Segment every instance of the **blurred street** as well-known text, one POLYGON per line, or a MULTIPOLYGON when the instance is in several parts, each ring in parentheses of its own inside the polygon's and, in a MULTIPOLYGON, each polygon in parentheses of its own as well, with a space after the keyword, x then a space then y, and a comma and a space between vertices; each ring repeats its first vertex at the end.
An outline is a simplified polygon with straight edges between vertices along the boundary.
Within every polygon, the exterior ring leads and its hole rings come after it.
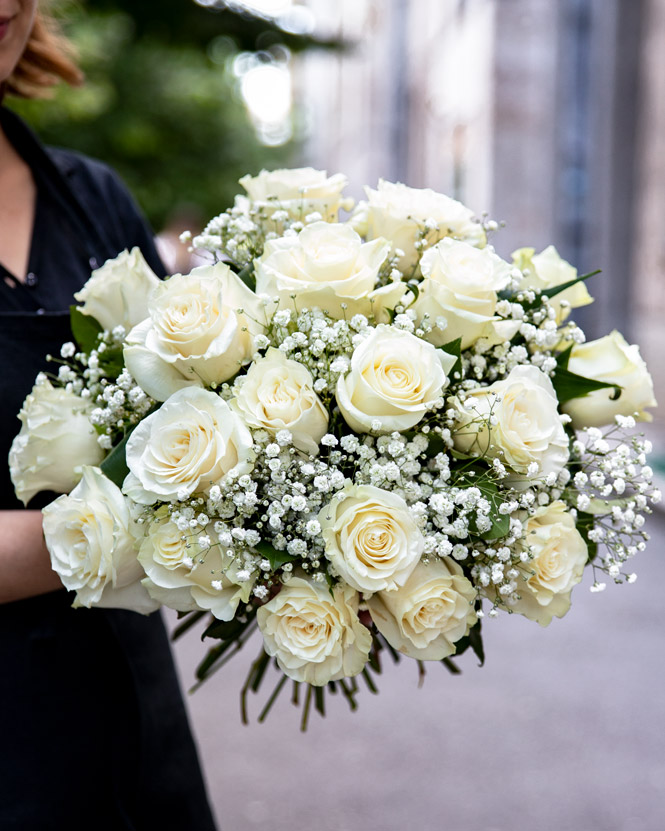
MULTIPOLYGON (((291 706, 286 690, 263 726, 255 720, 275 681, 267 677, 264 691, 250 700, 251 726, 240 723, 238 695, 248 667, 259 647, 252 644, 187 700, 221 831, 311 831, 441 831, 660 831, 665 825, 665 664, 662 611, 665 580, 665 517, 661 513, 650 520, 651 547, 634 562, 639 579, 632 585, 609 585, 603 594, 589 594, 590 575, 574 592, 571 612, 546 629, 517 616, 484 621, 486 665, 480 670, 470 652, 459 661, 464 673, 456 678, 437 665, 432 666, 422 689, 418 690, 416 665, 408 661, 384 669, 382 690, 376 698, 363 689, 358 712, 353 714, 339 697, 327 698, 329 709, 325 722, 312 710, 308 733, 299 733, 300 711, 291 706)), ((195 633, 177 643, 176 652, 184 688, 190 687, 194 669, 204 650, 195 633)))

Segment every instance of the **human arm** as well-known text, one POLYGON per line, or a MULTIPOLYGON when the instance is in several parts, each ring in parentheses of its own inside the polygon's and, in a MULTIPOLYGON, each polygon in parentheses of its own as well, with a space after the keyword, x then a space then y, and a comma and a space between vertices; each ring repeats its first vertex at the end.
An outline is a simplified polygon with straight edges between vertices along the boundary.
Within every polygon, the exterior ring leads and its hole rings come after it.
POLYGON ((57 574, 51 569, 50 556, 44 542, 42 530, 42 513, 37 510, 0 510, 0 603, 7 603, 46 593, 62 588, 62 584, 57 574))

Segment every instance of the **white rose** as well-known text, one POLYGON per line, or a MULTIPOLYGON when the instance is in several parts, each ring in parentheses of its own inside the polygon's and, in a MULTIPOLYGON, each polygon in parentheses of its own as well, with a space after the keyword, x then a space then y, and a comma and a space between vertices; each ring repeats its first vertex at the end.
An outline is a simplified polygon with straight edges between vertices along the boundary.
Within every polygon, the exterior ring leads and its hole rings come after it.
POLYGON ((239 181, 252 201, 259 204, 268 210, 286 210, 292 218, 303 221, 309 214, 319 212, 326 221, 335 222, 340 206, 347 210, 353 206, 353 200, 342 200, 341 194, 348 181, 342 173, 328 177, 326 171, 321 171, 310 168, 263 170, 256 176, 245 176, 239 181))
POLYGON ((145 575, 137 559, 136 544, 137 530, 130 516, 127 504, 120 490, 95 467, 84 467, 82 479, 70 494, 60 497, 43 509, 43 528, 47 547, 50 553, 52 566, 68 590, 77 592, 74 606, 124 608, 146 614, 155 610, 159 604, 150 598, 140 582, 145 575))
POLYGON ((339 575, 352 587, 362 592, 391 591, 404 584, 420 559, 424 546, 424 539, 404 500, 396 494, 370 485, 348 486, 320 510, 318 517, 325 546, 325 555, 339 575))
POLYGON ((250 361, 254 351, 254 336, 263 331, 261 322, 263 315, 261 302, 226 264, 197 267, 188 275, 176 275, 158 285, 151 296, 149 304, 149 317, 132 329, 127 338, 124 355, 127 368, 140 386, 153 398, 162 401, 179 389, 189 386, 214 386, 234 376, 244 364, 250 361))
POLYGON ((358 594, 348 586, 336 585, 331 593, 327 584, 318 584, 296 575, 280 591, 273 599, 258 610, 257 620, 264 639, 265 650, 270 656, 274 656, 283 672, 290 678, 317 686, 323 686, 329 682, 361 673, 368 658, 372 640, 370 632, 358 619, 358 594))
POLYGON ((148 316, 148 296, 161 283, 147 263, 138 247, 134 247, 131 252, 123 251, 117 257, 107 260, 100 268, 96 269, 81 290, 74 295, 76 300, 83 303, 80 311, 95 318, 108 331, 121 324, 127 332, 148 316))
POLYGON ((513 369, 505 379, 486 387, 471 391, 462 405, 457 405, 461 418, 454 435, 455 447, 466 453, 500 459, 521 477, 544 479, 549 473, 559 473, 567 463, 569 455, 569 443, 557 410, 558 403, 552 383, 548 376, 535 366, 518 366, 513 369), (528 467, 536 462, 538 468, 536 474, 528 474, 528 467))
POLYGON ((141 421, 129 437, 126 447, 126 461, 130 471, 122 488, 133 500, 142 504, 174 500, 181 494, 207 493, 212 485, 224 480, 230 474, 238 476, 251 471, 253 463, 252 437, 244 423, 217 394, 195 387, 181 390, 173 394, 158 410, 141 421))
POLYGON ((349 225, 317 222, 304 228, 299 235, 279 238, 266 243, 263 255, 255 261, 256 294, 272 299, 278 297, 282 307, 292 309, 295 300, 298 309, 317 307, 326 311, 335 318, 350 317, 357 313, 381 317, 385 309, 395 307, 405 292, 405 284, 398 282, 376 289, 377 276, 391 246, 384 240, 380 239, 365 244, 349 225))
POLYGON ((89 420, 92 405, 73 393, 68 392, 63 388, 56 388, 44 377, 36 383, 32 391, 26 398, 19 415, 22 426, 11 447, 9 455, 10 474, 18 498, 26 505, 39 491, 69 492, 80 479, 82 466, 99 464, 104 457, 104 453, 97 441, 97 435, 89 420))
POLYGON ((632 416, 641 421, 651 421, 653 416, 644 409, 657 406, 651 376, 636 344, 628 344, 622 335, 616 329, 608 336, 582 344, 573 346, 568 366, 570 372, 601 382, 616 384, 622 388, 621 395, 613 401, 614 389, 596 390, 582 397, 569 400, 561 408, 573 418, 573 426, 578 429, 587 426, 603 426, 614 422, 615 415, 632 416))
POLYGON ((380 432, 405 431, 417 424, 442 396, 442 391, 448 384, 447 374, 455 363, 454 357, 411 334, 388 326, 380 325, 353 351, 349 373, 339 377, 336 390, 337 403, 346 422, 356 432, 370 432, 372 423, 377 420, 381 422, 380 432))
POLYGON ((237 411, 248 426, 267 430, 273 434, 285 429, 291 432, 294 446, 306 453, 314 455, 318 450, 319 441, 328 430, 328 413, 313 389, 313 379, 308 369, 298 362, 287 358, 281 350, 270 347, 265 357, 254 362, 238 387, 230 406, 237 411))
POLYGON ((421 321, 426 313, 429 317, 429 321, 434 327, 426 338, 438 346, 462 337, 461 349, 466 349, 481 337, 495 337, 495 325, 500 322, 495 316, 498 292, 506 287, 510 280, 511 266, 503 260, 489 247, 478 249, 467 243, 451 239, 444 239, 425 253, 419 263, 424 277, 419 289, 419 295, 413 306, 421 321), (447 326, 443 329, 434 325, 439 317, 445 318, 447 326))
POLYGON ((395 591, 376 593, 366 601, 374 624, 394 649, 418 660, 439 660, 455 652, 455 643, 466 635, 477 619, 473 606, 476 596, 475 588, 464 575, 460 566, 449 558, 434 559, 428 564, 419 563, 403 586, 395 591))
POLYGON ((554 616, 561 617, 568 611, 571 601, 570 596, 573 587, 581 581, 588 558, 587 545, 575 526, 575 522, 563 502, 556 501, 541 509, 526 521, 523 542, 532 552, 534 558, 523 565, 525 579, 518 579, 517 593, 522 597, 510 608, 544 626, 548 625, 554 616))
MULTIPOLYGON (((525 277, 521 284, 524 288, 533 288, 542 290, 552 288, 574 280, 578 275, 577 269, 561 258, 554 246, 550 245, 537 255, 534 248, 522 248, 512 253, 513 262, 523 271, 525 277)), ((577 284, 551 298, 548 302, 556 309, 558 323, 562 322, 568 317, 571 308, 577 308, 592 303, 593 299, 589 294, 584 282, 578 282, 577 284), (566 301, 569 305, 565 308, 561 308, 561 301, 566 301)))
POLYGON ((248 601, 254 581, 234 582, 240 567, 224 554, 212 526, 189 533, 180 531, 175 524, 167 519, 151 523, 141 545, 138 558, 147 576, 142 583, 152 598, 171 608, 182 612, 200 610, 210 611, 217 619, 228 621, 232 619, 239 603, 248 601), (198 542, 201 535, 209 537, 210 545, 202 548, 198 542))
POLYGON ((460 202, 430 189, 417 189, 379 179, 377 191, 366 186, 367 201, 360 203, 350 222, 368 239, 382 237, 391 240, 393 248, 405 252, 400 261, 400 267, 405 273, 415 267, 421 255, 414 246, 428 222, 428 229, 425 235, 430 245, 446 237, 453 237, 479 247, 485 246, 486 236, 481 224, 474 220, 473 213, 460 202))

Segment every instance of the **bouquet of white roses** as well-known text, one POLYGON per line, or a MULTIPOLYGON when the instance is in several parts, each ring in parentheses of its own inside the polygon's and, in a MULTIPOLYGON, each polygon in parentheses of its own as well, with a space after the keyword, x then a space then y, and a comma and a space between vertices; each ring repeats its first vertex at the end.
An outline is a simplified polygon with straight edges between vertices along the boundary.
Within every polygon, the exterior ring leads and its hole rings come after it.
POLYGON ((359 675, 373 692, 383 653, 446 664, 470 647, 482 661, 481 618, 516 612, 543 625, 565 614, 586 566, 594 570, 593 590, 604 589, 603 574, 618 583, 635 579, 626 564, 645 544, 644 518, 659 497, 646 458, 649 442, 630 432, 655 404, 650 376, 638 351, 617 332, 591 343, 569 318, 570 309, 592 302, 582 277, 550 247, 539 253, 524 247, 507 263, 488 243, 497 226, 444 195, 381 181, 355 209, 341 197, 346 178, 304 168, 241 179, 247 193, 190 242, 211 263, 159 282, 136 249, 104 264, 76 297, 83 304, 72 308, 73 343, 63 344, 57 375, 40 376, 20 415, 23 425, 9 456, 17 494, 26 502, 41 489, 64 493, 44 510, 44 529, 54 568, 79 605, 118 606, 148 613, 162 604, 183 613, 180 632, 206 616, 205 636, 217 640, 198 668, 199 680, 222 665, 258 627, 263 641, 242 693, 257 689, 271 660, 283 673, 263 715, 287 679, 306 686, 304 725, 312 697, 323 712, 323 689, 340 690, 354 707, 359 675))

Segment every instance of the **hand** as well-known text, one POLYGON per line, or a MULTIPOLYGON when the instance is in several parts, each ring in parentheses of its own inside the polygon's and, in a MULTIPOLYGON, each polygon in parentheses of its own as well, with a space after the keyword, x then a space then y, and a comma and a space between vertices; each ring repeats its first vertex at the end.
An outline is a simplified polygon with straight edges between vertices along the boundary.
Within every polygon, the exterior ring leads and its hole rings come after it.
POLYGON ((46 548, 42 531, 42 516, 40 511, 32 510, 9 510, 0 512, 0 603, 6 603, 46 593, 62 588, 62 584, 58 575, 51 569, 50 556, 46 548))

